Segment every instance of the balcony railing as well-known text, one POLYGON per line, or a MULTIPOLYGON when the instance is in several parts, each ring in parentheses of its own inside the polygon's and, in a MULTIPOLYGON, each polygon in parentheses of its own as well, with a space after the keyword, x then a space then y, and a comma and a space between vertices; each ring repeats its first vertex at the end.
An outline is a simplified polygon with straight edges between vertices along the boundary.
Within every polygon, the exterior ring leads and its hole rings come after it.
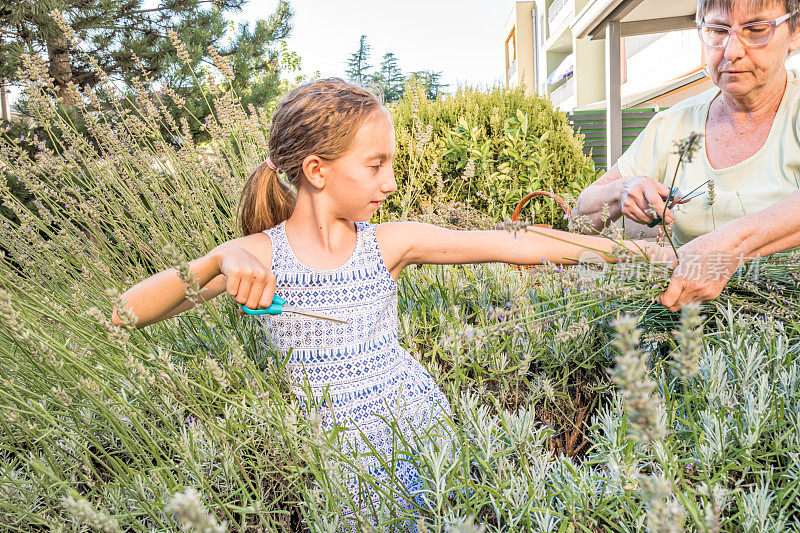
POLYGON ((548 21, 551 27, 555 25, 555 21, 561 18, 569 1, 570 0, 554 0, 554 2, 549 6, 547 10, 548 16, 548 21))
POLYGON ((570 77, 560 86, 553 91, 550 96, 551 101, 554 107, 557 107, 575 94, 575 84, 574 77, 570 77))

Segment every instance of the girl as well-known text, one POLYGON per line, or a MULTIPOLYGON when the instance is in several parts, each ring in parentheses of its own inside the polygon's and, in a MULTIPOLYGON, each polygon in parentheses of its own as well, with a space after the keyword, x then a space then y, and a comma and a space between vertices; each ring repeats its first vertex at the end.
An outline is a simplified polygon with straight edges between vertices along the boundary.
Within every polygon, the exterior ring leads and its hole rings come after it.
MULTIPOLYGON (((366 222, 397 187, 392 167, 395 141, 391 116, 371 93, 338 79, 325 79, 294 88, 276 108, 270 129, 269 158, 250 174, 240 198, 239 221, 244 237, 227 241, 189 264, 207 300, 226 292, 251 309, 268 307, 276 294, 292 305, 347 321, 343 324, 288 313, 261 316, 269 340, 282 352, 292 351, 288 362, 294 390, 303 402, 318 404, 323 395, 330 400, 320 412, 326 430, 336 423, 346 426, 345 439, 360 452, 369 452, 370 444, 387 457, 392 455, 391 435, 384 420, 398 419, 391 406, 404 406, 398 421, 408 433, 448 414, 450 405, 424 368, 401 347, 397 335, 397 279, 407 264, 448 264, 499 261, 515 264, 566 263, 589 248, 602 250, 610 262, 611 240, 547 230, 514 235, 505 231, 453 231, 422 223, 401 222, 373 225, 366 222), (315 398, 304 398, 304 382, 315 398), (282 173, 292 184, 290 188, 279 178, 282 173)), ((184 297, 184 286, 173 268, 144 280, 124 293, 125 307, 136 313, 139 328, 181 313, 193 305, 184 297)), ((400 461, 394 474, 412 493, 418 486, 417 474, 410 463, 400 461)), ((365 466, 377 476, 386 477, 374 459, 365 466)), ((372 506, 374 495, 362 504, 365 511, 372 506)), ((640 251, 639 245, 632 243, 630 249, 640 251)), ((115 308, 113 320, 119 324, 115 308)))

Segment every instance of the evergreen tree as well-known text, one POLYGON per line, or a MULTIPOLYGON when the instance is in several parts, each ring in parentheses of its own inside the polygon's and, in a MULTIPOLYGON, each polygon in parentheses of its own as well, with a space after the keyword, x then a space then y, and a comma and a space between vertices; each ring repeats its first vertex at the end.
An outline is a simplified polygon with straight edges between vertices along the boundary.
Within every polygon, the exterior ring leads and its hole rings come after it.
POLYGON ((375 82, 383 89, 384 99, 385 102, 395 102, 403 96, 405 79, 399 67, 395 55, 391 52, 387 52, 383 57, 380 71, 376 76, 375 82))
POLYGON ((232 39, 228 41, 229 29, 224 14, 240 10, 247 0, 161 0, 154 6, 144 0, 19 0, 0 2, 0 79, 15 80, 21 54, 38 54, 46 59, 55 90, 67 107, 74 105, 66 86, 71 82, 79 86, 99 84, 100 78, 88 59, 92 57, 111 78, 126 85, 142 73, 134 58, 135 53, 148 77, 175 88, 186 88, 182 96, 189 100, 195 95, 188 87, 197 87, 193 77, 167 36, 168 30, 175 29, 186 46, 191 57, 208 64, 212 64, 210 46, 230 63, 234 87, 254 101, 262 100, 276 94, 279 82, 277 61, 278 52, 273 45, 289 35, 292 12, 286 0, 280 0, 276 11, 266 20, 258 20, 252 28, 246 24, 240 25, 232 39), (82 41, 81 50, 73 50, 68 37, 50 14, 54 11, 60 12, 82 41))
POLYGON ((445 84, 441 84, 441 80, 442 72, 437 72, 427 70, 423 71, 414 71, 409 77, 410 80, 415 81, 424 87, 427 98, 433 100, 437 99, 443 89, 449 85, 445 84))
POLYGON ((372 67, 369 64, 369 56, 371 48, 366 41, 366 35, 361 35, 358 49, 353 53, 347 63, 348 67, 346 73, 351 81, 360 85, 364 85, 372 79, 369 73, 372 67))

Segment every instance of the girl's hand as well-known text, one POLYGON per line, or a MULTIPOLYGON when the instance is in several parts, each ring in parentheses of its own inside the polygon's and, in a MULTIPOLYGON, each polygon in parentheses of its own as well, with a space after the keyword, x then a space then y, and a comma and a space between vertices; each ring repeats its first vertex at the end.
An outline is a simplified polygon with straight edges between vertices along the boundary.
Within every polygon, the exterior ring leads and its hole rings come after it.
MULTIPOLYGON (((218 255, 219 270, 227 279, 227 293, 234 297, 237 303, 245 305, 251 309, 256 309, 270 307, 276 287, 276 279, 269 268, 265 266, 254 256, 246 250, 238 246, 231 245, 219 250, 218 255)), ((240 309, 239 314, 243 314, 240 309)))
POLYGON ((665 265, 669 268, 674 268, 677 262, 677 257, 674 250, 669 246, 661 246, 656 243, 646 242, 645 250, 648 258, 651 262, 665 265))

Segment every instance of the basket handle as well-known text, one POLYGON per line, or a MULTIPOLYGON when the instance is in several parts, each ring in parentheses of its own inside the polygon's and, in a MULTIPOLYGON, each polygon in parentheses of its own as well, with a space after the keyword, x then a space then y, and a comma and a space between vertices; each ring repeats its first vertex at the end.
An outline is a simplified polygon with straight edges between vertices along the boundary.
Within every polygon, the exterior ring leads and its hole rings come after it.
POLYGON ((557 202, 568 217, 570 213, 567 203, 557 195, 548 191, 538 190, 530 193, 523 197, 518 203, 512 215, 512 221, 517 221, 524 205, 533 198, 537 196, 548 196, 557 202))
MULTIPOLYGON (((557 202, 568 217, 570 213, 569 207, 563 199, 557 195, 549 191, 537 190, 525 195, 518 203, 512 215, 512 221, 516 222, 518 219, 524 205, 536 196, 548 196, 557 202)), ((518 271, 522 274, 524 271, 525 267, 520 265, 512 265, 513 269, 518 271)))

